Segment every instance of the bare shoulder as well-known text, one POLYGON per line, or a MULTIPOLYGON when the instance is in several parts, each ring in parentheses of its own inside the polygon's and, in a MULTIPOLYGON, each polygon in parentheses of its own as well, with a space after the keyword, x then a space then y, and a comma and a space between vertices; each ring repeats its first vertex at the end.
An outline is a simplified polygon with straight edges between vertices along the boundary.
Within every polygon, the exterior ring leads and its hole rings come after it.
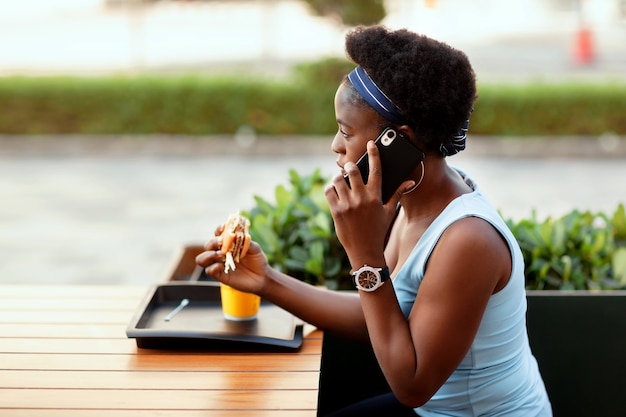
POLYGON ((483 250, 488 249, 509 251, 508 245, 505 239, 500 232, 488 220, 474 216, 469 216, 460 219, 449 225, 443 233, 440 239, 440 243, 442 243, 450 249, 471 250, 474 248, 483 250))
POLYGON ((429 264, 436 270, 440 270, 439 266, 448 262, 448 266, 444 267, 447 276, 452 279, 458 279, 466 281, 468 272, 473 276, 473 281, 479 280, 484 284, 497 290, 505 284, 510 274, 512 262, 509 246, 499 231, 487 220, 473 216, 463 218, 450 225, 442 235, 433 252, 429 264))

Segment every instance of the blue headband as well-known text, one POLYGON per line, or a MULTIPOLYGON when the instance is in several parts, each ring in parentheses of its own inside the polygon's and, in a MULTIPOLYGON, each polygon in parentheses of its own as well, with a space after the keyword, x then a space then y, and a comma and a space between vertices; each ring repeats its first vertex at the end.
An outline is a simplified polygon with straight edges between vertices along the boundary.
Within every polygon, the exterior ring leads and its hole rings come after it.
POLYGON ((348 74, 348 79, 362 98, 376 111, 384 118, 392 122, 399 124, 409 124, 397 107, 373 81, 362 67, 358 66, 348 74))
MULTIPOLYGON (((398 124, 411 125, 402 114, 398 108, 373 81, 362 67, 358 66, 348 74, 348 79, 362 98, 376 111, 384 118, 398 124)), ((452 138, 451 142, 443 143, 440 146, 440 153, 445 157, 453 155, 465 149, 466 145, 467 132, 469 127, 469 116, 460 131, 452 138)), ((470 113, 473 112, 473 108, 470 113)))

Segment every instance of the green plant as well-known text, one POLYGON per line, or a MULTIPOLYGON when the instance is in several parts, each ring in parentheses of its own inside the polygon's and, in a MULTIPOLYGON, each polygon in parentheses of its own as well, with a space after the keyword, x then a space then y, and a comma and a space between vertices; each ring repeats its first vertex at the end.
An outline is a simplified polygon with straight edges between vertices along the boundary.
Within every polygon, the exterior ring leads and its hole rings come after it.
POLYGON ((250 233, 253 239, 260 244, 267 256, 270 264, 280 270, 311 284, 339 287, 341 278, 348 276, 349 266, 346 255, 336 236, 332 218, 324 194, 324 187, 327 181, 320 173, 319 169, 307 176, 301 176, 293 170, 289 171, 291 188, 279 184, 275 189, 275 203, 271 203, 258 196, 254 197, 257 206, 244 213, 250 220, 250 233))
MULTIPOLYGON (((575 290, 626 289, 626 210, 621 203, 611 216, 602 213, 580 212, 575 210, 559 218, 538 220, 535 213, 528 219, 506 221, 520 245, 525 261, 525 273, 528 290, 575 290)), ((257 206, 244 213, 251 221, 251 235, 263 248, 271 265, 284 272, 310 283, 335 288, 352 288, 349 274, 350 266, 346 255, 336 235, 331 215, 324 194, 324 186, 328 181, 318 170, 307 176, 302 176, 290 169, 289 174, 291 188, 279 184, 275 190, 275 203, 271 203, 258 196, 254 197, 257 206)))
POLYGON ((542 221, 537 220, 535 212, 531 218, 515 222, 510 220, 506 221, 520 244, 526 263, 525 273, 527 281, 527 289, 538 290, 550 289, 571 290, 626 289, 626 217, 624 205, 620 204, 612 217, 602 213, 582 212, 575 210, 559 218, 554 219, 550 217, 542 221))

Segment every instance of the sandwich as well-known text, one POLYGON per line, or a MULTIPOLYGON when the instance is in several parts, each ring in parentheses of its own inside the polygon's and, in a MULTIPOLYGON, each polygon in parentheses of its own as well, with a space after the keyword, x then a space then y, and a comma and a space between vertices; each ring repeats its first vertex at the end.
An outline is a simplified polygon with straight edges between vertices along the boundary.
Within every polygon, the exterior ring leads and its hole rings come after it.
POLYGON ((249 232, 250 223, 248 219, 238 214, 230 215, 225 224, 222 234, 222 253, 225 253, 225 273, 236 269, 236 265, 246 254, 250 245, 251 239, 249 232))

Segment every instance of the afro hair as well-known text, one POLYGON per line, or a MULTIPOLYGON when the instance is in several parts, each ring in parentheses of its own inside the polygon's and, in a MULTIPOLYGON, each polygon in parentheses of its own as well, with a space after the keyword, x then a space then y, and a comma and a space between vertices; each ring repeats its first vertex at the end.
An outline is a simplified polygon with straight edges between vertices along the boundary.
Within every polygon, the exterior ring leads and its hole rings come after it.
POLYGON ((476 86, 475 75, 467 56, 462 52, 434 39, 403 29, 393 31, 379 26, 358 26, 346 35, 346 53, 353 62, 362 67, 376 84, 392 101, 410 123, 419 141, 432 150, 438 150, 441 144, 450 142, 453 136, 459 132, 469 118, 476 95, 476 86))

